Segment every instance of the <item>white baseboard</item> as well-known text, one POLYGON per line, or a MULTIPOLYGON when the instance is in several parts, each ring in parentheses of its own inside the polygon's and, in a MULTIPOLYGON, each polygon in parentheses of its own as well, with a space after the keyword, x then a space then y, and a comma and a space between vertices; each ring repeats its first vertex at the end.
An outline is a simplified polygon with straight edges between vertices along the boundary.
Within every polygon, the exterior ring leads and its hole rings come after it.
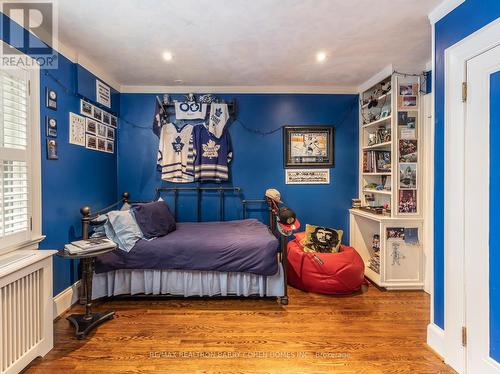
POLYGON ((53 317, 54 319, 60 316, 79 300, 79 290, 81 282, 78 281, 57 295, 53 299, 53 317))
POLYGON ((444 356, 444 330, 431 322, 427 327, 427 344, 439 355, 443 358, 444 356))

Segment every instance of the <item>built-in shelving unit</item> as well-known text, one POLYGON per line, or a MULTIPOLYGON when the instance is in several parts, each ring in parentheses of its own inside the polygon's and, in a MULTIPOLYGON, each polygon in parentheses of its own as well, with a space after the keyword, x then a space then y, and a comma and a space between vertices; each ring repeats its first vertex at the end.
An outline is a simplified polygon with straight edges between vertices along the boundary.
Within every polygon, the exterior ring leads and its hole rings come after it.
POLYGON ((423 289, 423 257, 420 243, 423 239, 422 210, 422 185, 421 158, 422 140, 420 128, 420 78, 416 76, 404 76, 392 74, 360 93, 359 172, 359 196, 362 207, 372 207, 372 211, 357 209, 350 209, 350 241, 364 259, 366 276, 379 286, 391 289, 423 289))

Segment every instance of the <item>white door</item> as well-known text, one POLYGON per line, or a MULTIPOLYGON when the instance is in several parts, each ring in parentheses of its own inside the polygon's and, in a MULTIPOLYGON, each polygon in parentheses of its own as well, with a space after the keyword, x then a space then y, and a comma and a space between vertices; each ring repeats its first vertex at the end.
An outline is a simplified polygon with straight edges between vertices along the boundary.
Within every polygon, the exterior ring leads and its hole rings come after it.
MULTIPOLYGON (((465 201, 464 233, 465 253, 464 261, 465 273, 465 288, 466 356, 467 374, 479 374, 500 373, 500 195, 500 45, 471 59, 467 63, 467 89, 465 135, 465 201)), ((450 168, 453 164, 453 160, 449 160, 450 168)))

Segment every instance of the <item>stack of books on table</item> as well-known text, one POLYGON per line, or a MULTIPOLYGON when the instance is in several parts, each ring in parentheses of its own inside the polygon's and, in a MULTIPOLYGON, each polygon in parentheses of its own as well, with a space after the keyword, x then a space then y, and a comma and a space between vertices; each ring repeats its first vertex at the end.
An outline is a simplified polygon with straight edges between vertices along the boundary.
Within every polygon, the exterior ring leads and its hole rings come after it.
POLYGON ((65 245, 65 251, 70 254, 74 255, 75 254, 79 254, 95 252, 100 251, 105 249, 116 248, 116 244, 112 241, 106 238, 91 238, 91 239, 75 241, 65 245))

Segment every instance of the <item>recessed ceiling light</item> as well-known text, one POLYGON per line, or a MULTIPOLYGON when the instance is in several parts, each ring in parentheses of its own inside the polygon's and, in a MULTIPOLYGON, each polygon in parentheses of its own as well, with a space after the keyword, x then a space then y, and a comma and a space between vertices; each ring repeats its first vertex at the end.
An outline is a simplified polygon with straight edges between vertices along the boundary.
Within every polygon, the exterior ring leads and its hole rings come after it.
POLYGON ((184 81, 180 79, 176 79, 174 82, 174 83, 179 84, 183 84, 184 82, 184 81))
POLYGON ((316 54, 316 58, 317 62, 320 62, 321 63, 325 61, 327 56, 326 53, 326 52, 321 51, 316 54))
POLYGON ((173 57, 172 53, 168 51, 164 51, 166 52, 163 52, 162 57, 163 55, 164 60, 169 61, 171 61, 173 57))

